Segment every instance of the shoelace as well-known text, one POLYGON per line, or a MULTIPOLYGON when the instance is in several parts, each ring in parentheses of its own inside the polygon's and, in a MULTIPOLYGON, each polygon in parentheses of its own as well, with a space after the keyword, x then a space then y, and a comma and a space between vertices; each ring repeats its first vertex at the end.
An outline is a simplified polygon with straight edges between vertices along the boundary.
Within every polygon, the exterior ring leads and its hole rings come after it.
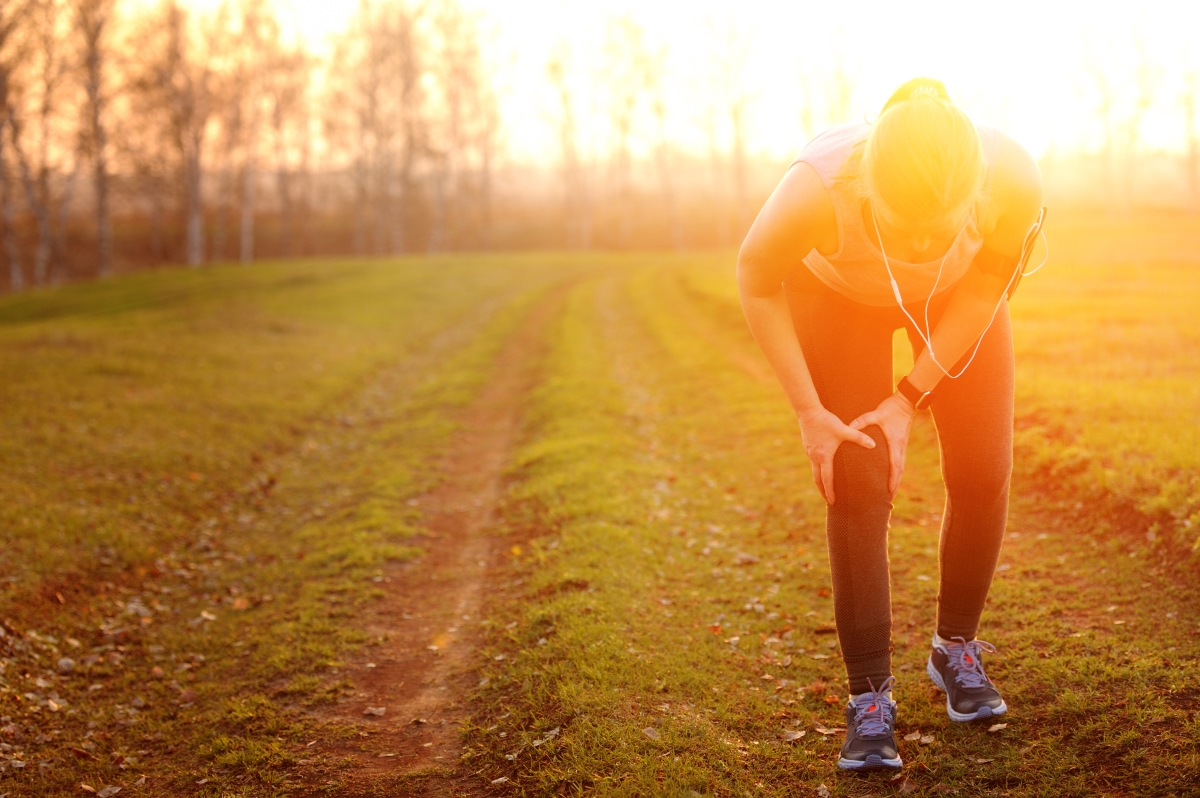
POLYGON ((979 640, 966 641, 962 636, 951 639, 962 642, 949 644, 944 647, 949 657, 951 667, 956 671, 955 681, 967 689, 981 688, 989 685, 990 681, 984 672, 981 660, 982 652, 995 653, 997 649, 990 643, 979 640))
POLYGON ((862 694, 854 702, 857 711, 856 716, 858 723, 857 737, 872 737, 883 736, 891 732, 891 725, 893 721, 892 704, 887 694, 896 680, 890 676, 878 689, 868 680, 872 690, 862 694))

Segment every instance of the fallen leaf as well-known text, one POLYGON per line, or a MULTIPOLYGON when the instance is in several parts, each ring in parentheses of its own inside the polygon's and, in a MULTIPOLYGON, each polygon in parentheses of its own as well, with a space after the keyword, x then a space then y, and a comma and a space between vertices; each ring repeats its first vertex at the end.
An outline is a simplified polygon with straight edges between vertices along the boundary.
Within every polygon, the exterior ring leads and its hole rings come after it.
POLYGON ((179 694, 179 704, 184 705, 195 703, 197 697, 196 692, 191 688, 186 688, 179 694))
POLYGON ((831 694, 824 697, 824 702, 831 706, 837 705, 841 703, 841 697, 836 695, 831 694))
POLYGON ((362 714, 365 716, 369 716, 382 717, 386 711, 386 707, 367 707, 362 714))
POLYGON ((908 734, 903 737, 904 741, 913 741, 921 739, 921 733, 919 730, 908 734))
POLYGON ((200 617, 204 620, 210 621, 214 621, 218 618, 214 615, 206 610, 200 613, 200 617))
POLYGON ((782 739, 786 742, 793 742, 802 738, 806 735, 806 730, 785 730, 782 734, 782 739))
POLYGON ((122 788, 118 786, 109 786, 99 791, 97 794, 99 798, 109 798, 121 792, 122 788))
POLYGON ((497 785, 506 783, 509 781, 508 777, 500 777, 493 780, 492 779, 491 784, 497 785))
POLYGON ((992 758, 975 758, 974 761, 978 764, 985 764, 993 762, 995 760, 992 758))
POLYGON ((821 798, 830 798, 831 794, 830 789, 823 783, 819 785, 817 791, 817 795, 821 798))
POLYGON ((722 628, 720 623, 716 623, 709 625, 708 629, 712 634, 717 635, 721 634, 722 628))
POLYGON ((809 657, 815 660, 823 660, 830 659, 830 656, 825 654, 814 654, 809 657))
POLYGON ((907 777, 903 777, 898 785, 898 790, 899 794, 910 794, 916 791, 917 789, 916 785, 909 779, 907 777))
POLYGON ((988 733, 994 733, 1002 730, 1007 727, 1007 723, 998 723, 994 724, 988 728, 988 733))
POLYGON ((760 676, 760 679, 766 681, 770 681, 774 680, 774 677, 767 673, 765 673, 760 676))
POLYGON ((232 604, 232 609, 239 611, 247 610, 251 605, 249 600, 245 597, 238 596, 240 597, 235 598, 232 604))
POLYGON ((413 719, 410 723, 410 725, 416 724, 417 725, 422 724, 426 724, 427 720, 423 718, 418 718, 413 719))
POLYGON ((925 735, 921 735, 919 740, 921 745, 929 745, 933 744, 936 740, 934 734, 929 734, 925 735))
POLYGON ((142 775, 139 779, 134 782, 134 786, 140 786, 146 784, 146 777, 142 775))
POLYGON ((755 564, 759 562, 760 558, 747 553, 739 553, 736 558, 736 565, 744 565, 755 564))
POLYGON ((81 790, 88 793, 96 793, 95 789, 86 783, 82 783, 79 785, 81 790))
POLYGON ((160 679, 164 678, 165 674, 162 668, 158 666, 154 666, 151 670, 151 674, 152 678, 156 679, 160 679))
POLYGON ((86 758, 94 760, 98 758, 88 751, 77 747, 71 747, 70 750, 74 755, 80 758, 86 758))
POLYGON ((652 727, 647 727, 642 730, 643 734, 652 740, 656 740, 660 739, 660 735, 658 731, 652 727))
POLYGON ((195 782, 197 786, 207 784, 209 781, 208 777, 195 782))
POLYGON ((845 733, 845 728, 838 727, 836 728, 827 728, 820 725, 814 727, 815 731, 825 736, 845 733))

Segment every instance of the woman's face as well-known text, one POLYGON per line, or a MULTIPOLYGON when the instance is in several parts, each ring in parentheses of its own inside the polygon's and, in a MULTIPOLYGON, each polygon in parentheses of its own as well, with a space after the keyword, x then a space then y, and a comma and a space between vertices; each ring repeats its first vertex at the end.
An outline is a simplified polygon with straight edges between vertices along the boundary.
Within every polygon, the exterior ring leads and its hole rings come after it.
POLYGON ((917 225, 907 221, 893 212, 881 202, 872 203, 877 225, 885 247, 898 251, 908 251, 927 260, 942 257, 953 243, 965 219, 955 219, 942 226, 917 225))

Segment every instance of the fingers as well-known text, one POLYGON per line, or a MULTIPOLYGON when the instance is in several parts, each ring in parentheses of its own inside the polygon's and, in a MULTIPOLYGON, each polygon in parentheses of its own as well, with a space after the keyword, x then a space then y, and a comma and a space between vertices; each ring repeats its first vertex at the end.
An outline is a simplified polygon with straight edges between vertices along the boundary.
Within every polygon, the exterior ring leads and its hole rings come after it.
POLYGON ((900 483, 904 465, 903 459, 891 458, 889 473, 889 493, 894 498, 897 492, 900 483))
POLYGON ((881 426, 881 421, 875 411, 871 411, 862 415, 851 422, 847 427, 853 432, 845 438, 863 447, 869 449, 875 448, 875 441, 869 436, 861 431, 867 427, 874 425, 881 426))
POLYGON ((810 463, 812 470, 814 482, 823 499, 829 502, 827 495, 826 497, 825 487, 822 476, 821 470, 819 464, 816 460, 812 460, 810 463))
POLYGON ((833 467, 832 458, 828 461, 823 463, 821 469, 821 476, 823 487, 822 492, 828 504, 832 505, 836 502, 834 491, 833 467))

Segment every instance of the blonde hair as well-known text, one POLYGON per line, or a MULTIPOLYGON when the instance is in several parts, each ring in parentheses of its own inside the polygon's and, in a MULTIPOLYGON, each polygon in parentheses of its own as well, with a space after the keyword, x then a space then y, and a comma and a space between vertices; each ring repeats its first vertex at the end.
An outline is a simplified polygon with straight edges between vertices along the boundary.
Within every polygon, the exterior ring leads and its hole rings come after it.
POLYGON ((959 225, 974 204, 982 199, 986 173, 986 163, 982 143, 974 125, 966 114, 952 103, 940 82, 919 78, 900 87, 885 106, 866 140, 855 147, 838 177, 858 199, 867 198, 889 211, 906 230, 948 229, 959 225))

